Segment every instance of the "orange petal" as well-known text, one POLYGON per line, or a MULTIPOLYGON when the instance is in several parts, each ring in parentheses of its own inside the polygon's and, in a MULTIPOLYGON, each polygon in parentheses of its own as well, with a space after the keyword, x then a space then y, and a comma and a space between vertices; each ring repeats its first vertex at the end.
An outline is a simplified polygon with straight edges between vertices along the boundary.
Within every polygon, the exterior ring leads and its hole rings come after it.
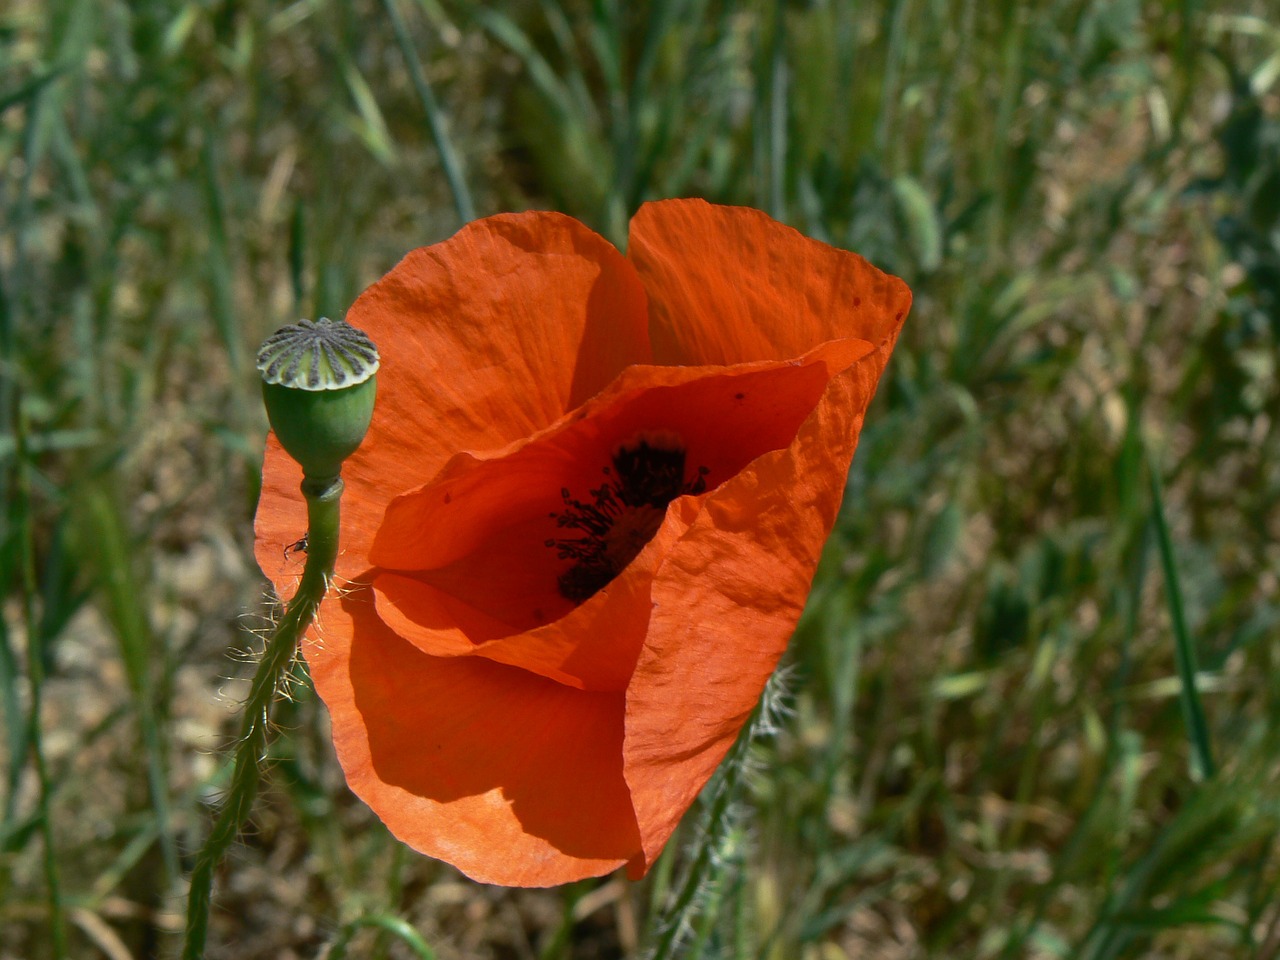
POLYGON ((643 551, 614 582, 565 616, 543 626, 515 635, 494 634, 495 640, 472 640, 493 633, 491 623, 480 611, 416 578, 383 571, 372 581, 379 615, 390 628, 425 652, 440 656, 478 656, 508 664, 578 689, 619 692, 625 691, 644 640, 651 604, 650 590, 656 569, 686 526, 673 514, 643 551))
POLYGON ((644 204, 631 222, 629 254, 649 294, 650 330, 655 362, 663 364, 725 364, 800 356, 820 343, 850 336, 889 347, 910 305, 910 293, 900 280, 883 273, 857 255, 812 240, 754 209, 712 205, 700 200, 669 200, 644 204))
POLYGON ((359 590, 324 606, 321 637, 305 648, 315 686, 330 710, 337 753, 349 784, 400 839, 423 853, 450 862, 475 880, 506 885, 547 886, 611 872, 640 847, 637 829, 622 774, 622 694, 582 692, 482 658, 431 658, 398 637, 377 618, 367 591, 359 590))
POLYGON ((551 547, 563 534, 556 521, 567 491, 580 498, 601 481, 612 452, 646 431, 678 441, 686 456, 686 476, 697 476, 700 490, 729 480, 760 455, 788 446, 834 374, 873 348, 860 340, 828 343, 796 361, 746 364, 731 368, 630 368, 607 390, 548 431, 489 457, 463 456, 454 459, 434 482, 393 500, 369 556, 382 569, 372 581, 382 616, 398 633, 432 655, 480 655, 494 658, 585 689, 624 689, 649 620, 649 584, 668 546, 684 532, 677 518, 670 516, 647 547, 609 584, 579 607, 560 592, 558 579, 574 564, 551 547))
POLYGON ((725 363, 747 358, 801 355, 816 342, 854 336, 878 348, 833 379, 787 449, 764 455, 711 494, 655 578, 651 622, 627 695, 625 772, 642 832, 644 852, 629 867, 636 876, 648 870, 684 813, 735 740, 786 647, 804 605, 825 539, 834 525, 862 421, 912 299, 906 285, 854 255, 811 240, 753 210, 713 207, 700 201, 668 201, 646 205, 633 220, 630 252, 649 294, 655 358, 667 363, 725 363))
POLYGON ((624 767, 643 840, 643 853, 630 868, 639 877, 651 866, 683 815, 732 745, 787 646, 808 594, 824 541, 834 524, 861 422, 888 354, 878 350, 835 378, 789 448, 767 454, 711 494, 661 568, 652 588, 653 610, 646 639, 627 693, 624 767))
MULTIPOLYGON (((493 217, 471 223, 446 242, 413 251, 358 299, 347 314, 348 321, 365 332, 383 349, 377 406, 365 442, 344 466, 345 495, 339 575, 349 577, 368 566, 364 558, 390 498, 435 476, 451 456, 463 450, 492 450, 541 430, 606 386, 627 364, 649 362, 645 295, 631 265, 605 240, 568 216, 536 212, 493 217)), ((263 490, 255 525, 260 566, 281 588, 291 566, 281 564, 281 550, 306 532, 305 507, 297 493, 300 477, 272 440, 268 443, 263 490)))

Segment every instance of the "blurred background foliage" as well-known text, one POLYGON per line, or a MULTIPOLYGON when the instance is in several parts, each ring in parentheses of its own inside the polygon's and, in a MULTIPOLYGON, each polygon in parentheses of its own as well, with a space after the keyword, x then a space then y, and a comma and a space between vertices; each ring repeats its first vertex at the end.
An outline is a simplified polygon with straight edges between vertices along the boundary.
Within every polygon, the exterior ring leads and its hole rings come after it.
MULTIPOLYGON (((566 210, 622 244, 630 214, 646 198, 692 195, 760 207, 814 237, 857 250, 911 283, 917 302, 864 433, 845 504, 792 652, 790 715, 756 753, 734 827, 715 837, 715 876, 702 892, 682 956, 748 958, 1273 958, 1280 955, 1280 440, 1280 20, 1268 0, 814 0, 810 2, 354 0, 9 0, 0 10, 0 562, 0 958, 171 956, 182 921, 183 877, 228 772, 220 761, 247 671, 265 588, 248 559, 264 422, 249 358, 265 333, 299 316, 336 315, 409 248, 447 237, 469 216, 540 206, 566 210)), ((211 957, 591 958, 635 955, 681 867, 696 818, 647 882, 601 879, 550 892, 485 889, 399 847, 344 787, 327 742, 324 715, 299 668, 253 829, 220 874, 211 957)))

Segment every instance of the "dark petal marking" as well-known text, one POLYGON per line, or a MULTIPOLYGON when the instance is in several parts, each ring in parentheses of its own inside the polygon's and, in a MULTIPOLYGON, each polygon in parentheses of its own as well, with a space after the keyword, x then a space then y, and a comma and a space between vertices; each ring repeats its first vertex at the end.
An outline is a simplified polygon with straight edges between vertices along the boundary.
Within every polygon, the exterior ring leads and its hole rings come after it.
POLYGON ((611 466, 601 468, 607 482, 589 491, 592 503, 573 498, 567 487, 560 490, 565 510, 551 514, 560 529, 575 529, 586 534, 577 538, 547 539, 545 545, 556 550, 558 559, 575 561, 557 579, 560 594, 574 603, 584 602, 618 576, 659 530, 669 502, 684 494, 701 494, 706 488, 707 467, 699 467, 695 479, 684 481, 686 453, 682 446, 641 439, 621 446, 613 453, 611 466))

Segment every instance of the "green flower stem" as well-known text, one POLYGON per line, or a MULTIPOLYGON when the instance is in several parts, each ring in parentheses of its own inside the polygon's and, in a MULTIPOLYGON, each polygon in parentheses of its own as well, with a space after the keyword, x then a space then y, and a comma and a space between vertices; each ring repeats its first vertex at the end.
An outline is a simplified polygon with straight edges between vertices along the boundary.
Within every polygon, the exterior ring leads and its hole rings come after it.
POLYGON ((720 879, 718 875, 725 865, 722 856, 725 842, 736 825, 737 819, 733 810, 746 769, 750 747, 758 738, 775 730, 774 716, 780 711, 778 704, 786 687, 781 672, 774 672, 750 720, 723 761, 709 790, 710 798, 698 831, 697 847, 678 889, 657 918, 653 946, 643 954, 646 960, 668 960, 678 954, 684 939, 707 904, 708 895, 720 879))
POLYGON ((647 960, 665 960, 673 955, 697 915, 700 895, 705 892, 713 869, 715 852, 727 829, 731 802, 735 798, 744 755, 750 742, 750 733, 740 738, 725 763, 724 774, 705 819, 705 826, 693 860, 689 864, 679 890, 664 912, 663 919, 654 949, 647 955, 647 960))
POLYGON ((293 659, 297 645, 325 595, 334 570, 339 540, 339 507, 343 484, 337 477, 318 480, 305 478, 302 487, 308 506, 307 559, 299 587, 269 639, 251 685, 234 760, 234 770, 227 796, 206 842, 197 857, 191 877, 183 960, 199 960, 203 957, 209 921, 213 875, 220 860, 240 832, 251 811, 258 788, 269 729, 269 716, 283 677, 293 659))

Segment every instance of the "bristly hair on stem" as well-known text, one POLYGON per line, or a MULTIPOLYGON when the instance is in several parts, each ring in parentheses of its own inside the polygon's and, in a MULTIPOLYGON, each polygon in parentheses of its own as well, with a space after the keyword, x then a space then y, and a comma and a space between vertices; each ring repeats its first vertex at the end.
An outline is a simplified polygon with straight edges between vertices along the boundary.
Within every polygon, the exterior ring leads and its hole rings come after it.
POLYGON ((753 744, 778 732, 782 719, 790 713, 788 705, 790 669, 779 669, 772 675, 750 720, 703 794, 703 813, 696 827, 684 875, 650 928, 652 943, 643 954, 645 960, 670 960, 693 933, 696 921, 715 897, 731 869, 740 864, 745 853, 743 836, 745 812, 740 800, 742 783, 753 773, 750 751, 753 744))
POLYGON ((242 830, 256 798, 270 725, 271 710, 280 694, 281 684, 293 664, 298 644, 327 593, 337 555, 342 480, 335 480, 321 491, 304 485, 307 502, 309 546, 306 564, 298 589, 267 642, 244 706, 242 726, 234 754, 234 770, 221 810, 192 870, 182 960, 200 960, 204 955, 212 896, 213 875, 224 854, 242 830))

